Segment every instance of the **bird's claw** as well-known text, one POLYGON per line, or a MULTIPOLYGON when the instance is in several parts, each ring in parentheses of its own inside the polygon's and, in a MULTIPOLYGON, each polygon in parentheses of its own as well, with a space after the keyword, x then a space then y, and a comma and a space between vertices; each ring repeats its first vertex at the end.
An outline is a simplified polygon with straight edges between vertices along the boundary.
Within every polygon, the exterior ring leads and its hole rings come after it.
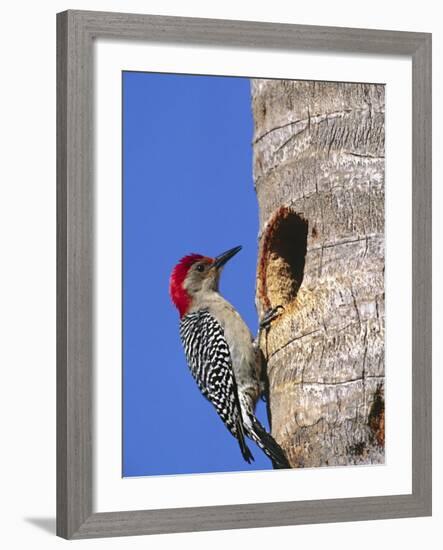
POLYGON ((268 309, 265 313, 263 317, 260 322, 260 328, 263 329, 268 328, 271 323, 274 319, 281 315, 281 314, 280 310, 284 310, 284 307, 281 305, 277 305, 276 307, 268 309))

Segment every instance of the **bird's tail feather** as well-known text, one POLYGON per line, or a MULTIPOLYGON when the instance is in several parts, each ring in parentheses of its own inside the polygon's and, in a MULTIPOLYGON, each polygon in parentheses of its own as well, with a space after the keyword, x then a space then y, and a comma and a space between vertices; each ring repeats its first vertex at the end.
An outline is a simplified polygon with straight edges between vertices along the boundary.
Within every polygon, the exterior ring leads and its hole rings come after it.
POLYGON ((251 421, 251 425, 247 429, 246 433, 263 451, 271 460, 275 469, 282 469, 291 468, 291 467, 282 449, 272 436, 272 435, 268 433, 255 416, 252 416, 251 421))
POLYGON ((250 450, 246 444, 246 440, 245 442, 243 427, 241 422, 238 422, 237 431, 237 437, 242 455, 245 461, 250 464, 250 463, 255 460, 250 450))
POLYGON ((243 445, 239 440, 241 452, 244 459, 249 464, 254 461, 254 458, 250 450, 246 444, 244 440, 243 441, 243 445))

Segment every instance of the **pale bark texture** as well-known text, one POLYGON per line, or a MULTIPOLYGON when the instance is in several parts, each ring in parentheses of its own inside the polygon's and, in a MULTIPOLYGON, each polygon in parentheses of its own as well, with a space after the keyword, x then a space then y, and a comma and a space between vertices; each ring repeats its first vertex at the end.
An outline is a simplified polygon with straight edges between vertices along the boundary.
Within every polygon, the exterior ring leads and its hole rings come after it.
POLYGON ((284 306, 281 314, 262 335, 260 345, 266 361, 269 384, 269 409, 273 435, 287 455, 292 467, 384 463, 384 85, 271 80, 252 80, 252 101, 255 126, 254 145, 254 176, 260 215, 259 253, 256 301, 260 317, 269 307, 284 306))

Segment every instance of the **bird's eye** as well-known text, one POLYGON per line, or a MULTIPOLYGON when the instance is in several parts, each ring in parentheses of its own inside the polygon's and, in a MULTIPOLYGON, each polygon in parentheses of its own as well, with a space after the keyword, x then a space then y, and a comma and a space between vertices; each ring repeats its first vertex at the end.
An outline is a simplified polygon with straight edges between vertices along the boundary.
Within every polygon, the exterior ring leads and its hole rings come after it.
POLYGON ((198 270, 196 271, 203 272, 205 268, 204 264, 198 264, 196 268, 198 270))

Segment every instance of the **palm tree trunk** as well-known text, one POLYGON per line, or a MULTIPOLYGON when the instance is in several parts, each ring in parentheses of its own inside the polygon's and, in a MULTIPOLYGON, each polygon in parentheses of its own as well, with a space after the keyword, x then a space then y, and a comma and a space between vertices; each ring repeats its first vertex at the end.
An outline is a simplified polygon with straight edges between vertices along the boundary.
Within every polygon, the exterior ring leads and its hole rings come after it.
POLYGON ((256 296, 257 307, 260 317, 271 307, 281 305, 285 308, 261 339, 260 345, 267 362, 272 433, 285 451, 293 468, 384 462, 384 85, 271 80, 252 80, 252 100, 255 125, 254 146, 254 177, 260 212, 259 254, 256 296))

